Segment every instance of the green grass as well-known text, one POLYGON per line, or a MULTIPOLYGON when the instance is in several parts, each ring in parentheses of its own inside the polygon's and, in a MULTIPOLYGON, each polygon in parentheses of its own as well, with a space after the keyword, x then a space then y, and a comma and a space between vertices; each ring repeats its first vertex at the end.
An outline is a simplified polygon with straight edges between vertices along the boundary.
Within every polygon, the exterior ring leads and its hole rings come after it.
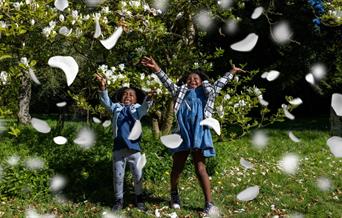
MULTIPOLYGON (((342 158, 334 158, 325 142, 329 138, 327 119, 319 120, 306 119, 278 124, 265 129, 269 137, 268 147, 260 151, 252 148, 249 135, 234 141, 215 142, 217 156, 209 161, 207 165, 211 180, 213 198, 223 217, 271 217, 299 213, 309 217, 341 217, 342 211, 342 158), (300 158, 300 167, 295 175, 287 175, 278 170, 277 163, 282 156, 287 152, 297 153, 300 158), (256 199, 248 202, 240 202, 235 198, 238 193, 248 187, 255 185, 260 186, 260 192, 256 199), (321 176, 329 177, 333 185, 331 190, 323 192, 316 187, 316 179, 321 176), (246 170, 241 167, 239 163, 241 156, 255 165, 254 169, 246 170), (286 133, 290 130, 302 140, 298 143, 292 142, 286 133)), ((96 145, 92 148, 84 151, 71 142, 83 123, 66 123, 61 133, 69 139, 68 143, 62 146, 53 144, 52 139, 56 134, 53 128, 50 134, 40 134, 29 128, 23 128, 20 136, 15 138, 7 134, 0 136, 0 165, 4 167, 3 178, 0 182, 0 187, 17 187, 18 192, 7 192, 1 188, 0 217, 24 217, 25 210, 30 207, 35 208, 39 214, 52 213, 59 217, 101 217, 104 210, 110 210, 113 200, 111 166, 111 143, 110 128, 104 131, 102 127, 93 125, 98 136, 96 145), (31 173, 17 165, 13 171, 23 173, 17 176, 12 184, 3 185, 6 181, 7 171, 11 170, 6 165, 6 160, 8 156, 15 153, 23 159, 28 156, 35 155, 43 158, 46 162, 46 166, 42 171, 31 173), (36 176, 43 179, 50 176, 59 173, 68 177, 68 184, 62 193, 68 200, 63 203, 57 201, 55 196, 48 191, 48 182, 37 183, 36 176), (25 193, 20 190, 28 184, 17 185, 22 181, 37 184, 25 193)), ((128 217, 154 217, 155 209, 161 209, 163 217, 175 211, 179 217, 199 217, 204 204, 203 195, 189 160, 188 165, 181 178, 179 187, 182 204, 182 209, 176 211, 167 207, 169 202, 169 174, 171 165, 170 156, 160 143, 151 139, 151 131, 147 126, 144 130, 143 144, 148 162, 144 170, 145 174, 146 205, 149 210, 145 213, 138 212, 133 206, 132 178, 129 172, 126 177, 126 184, 125 207, 122 214, 128 217)), ((51 121, 51 126, 56 124, 51 121)))

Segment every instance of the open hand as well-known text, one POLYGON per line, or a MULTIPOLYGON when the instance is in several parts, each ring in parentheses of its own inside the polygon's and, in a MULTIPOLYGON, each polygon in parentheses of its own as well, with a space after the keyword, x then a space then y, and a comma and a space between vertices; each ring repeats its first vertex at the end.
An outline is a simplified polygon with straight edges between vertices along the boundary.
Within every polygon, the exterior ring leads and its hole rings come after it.
POLYGON ((106 89, 106 85, 107 81, 106 78, 98 73, 96 73, 96 79, 99 83, 99 89, 103 91, 104 90, 106 89))
POLYGON ((143 65, 144 66, 150 68, 154 72, 156 73, 160 71, 160 67, 158 65, 152 57, 146 57, 145 55, 141 61, 141 62, 143 65))
POLYGON ((245 73, 247 72, 241 69, 242 68, 235 67, 234 63, 232 66, 232 69, 229 71, 233 74, 235 74, 239 72, 245 73))

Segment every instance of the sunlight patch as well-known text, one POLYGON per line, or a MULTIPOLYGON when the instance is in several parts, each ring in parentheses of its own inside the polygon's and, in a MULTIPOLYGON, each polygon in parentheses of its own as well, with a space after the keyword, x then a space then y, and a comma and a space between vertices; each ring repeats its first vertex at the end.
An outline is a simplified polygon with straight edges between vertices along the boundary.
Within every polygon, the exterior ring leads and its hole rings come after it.
POLYGON ((264 8, 260 6, 260 7, 255 8, 251 16, 252 19, 256 19, 260 17, 262 14, 264 10, 264 8))
POLYGON ((25 162, 26 167, 31 170, 35 170, 42 169, 44 166, 44 161, 42 159, 38 158, 28 158, 25 162))
POLYGON ((65 10, 68 6, 69 5, 68 0, 55 0, 54 5, 58 10, 63 11, 64 11, 64 8, 65 10))
POLYGON ((54 143, 58 144, 59 145, 63 145, 67 143, 67 139, 65 137, 61 136, 58 136, 53 138, 54 143))
POLYGON ((112 35, 108 38, 104 40, 100 40, 101 44, 108 50, 112 49, 115 45, 117 42, 123 31, 123 28, 120 26, 119 26, 112 35))
POLYGON ((254 164, 253 164, 250 162, 241 157, 240 160, 240 165, 246 169, 250 169, 254 168, 254 164))
POLYGON ((82 148, 87 149, 91 147, 95 142, 95 133, 90 129, 86 127, 84 128, 82 128, 79 132, 76 139, 74 140, 74 144, 75 143, 81 146, 82 148))
POLYGON ((128 137, 129 140, 136 140, 141 136, 142 132, 142 126, 140 120, 136 120, 128 137))
POLYGON ((300 139, 294 135, 292 131, 289 131, 288 134, 289 137, 292 141, 297 143, 300 142, 300 139))
POLYGON ((334 156, 339 158, 342 157, 342 138, 338 136, 332 136, 334 137, 330 137, 327 141, 327 145, 328 145, 331 152, 334 156))
POLYGON ((211 117, 209 118, 207 118, 201 121, 200 124, 202 126, 207 126, 211 128, 215 131, 217 135, 220 135, 221 133, 220 125, 219 121, 211 117))
POLYGON ((183 140, 179 134, 172 134, 170 135, 161 136, 160 138, 161 142, 167 147, 173 149, 179 147, 180 145, 183 141, 183 140))
POLYGON ((268 137, 266 133, 264 133, 266 132, 262 130, 258 130, 254 132, 252 136, 252 141, 251 141, 254 147, 258 149, 262 149, 267 145, 268 141, 268 137))
POLYGON ((255 34, 255 33, 251 33, 242 40, 238 42, 231 45, 231 49, 242 52, 248 52, 252 50, 255 46, 258 40, 258 35, 255 34))
POLYGON ((285 154, 279 162, 278 160, 278 168, 282 171, 287 174, 294 175, 297 171, 299 168, 299 157, 297 154, 291 153, 287 153, 289 154, 285 154))
POLYGON ((65 187, 65 186, 67 182, 65 177, 61 175, 56 175, 52 177, 50 185, 50 190, 54 192, 58 192, 65 187))
POLYGON ((255 185, 256 186, 252 186, 247 188, 241 192, 237 195, 237 199, 241 201, 250 201, 254 199, 258 196, 259 192, 259 186, 255 185))
POLYGON ((335 93, 332 95, 331 106, 334 110, 335 112, 338 116, 342 116, 342 94, 336 93, 335 93))
POLYGON ((47 122, 43 120, 37 119, 39 118, 32 118, 31 120, 31 124, 33 128, 37 130, 39 132, 44 133, 48 133, 52 130, 51 129, 47 122))
POLYGON ((293 34, 287 21, 282 21, 278 23, 272 28, 271 34, 272 38, 276 43, 283 44, 289 41, 291 38, 293 34))
POLYGON ((48 65, 52 67, 59 68, 65 73, 66 78, 68 86, 70 86, 73 82, 77 75, 79 70, 79 66, 78 65, 74 58, 70 56, 53 56, 55 57, 51 57, 48 61, 48 65))

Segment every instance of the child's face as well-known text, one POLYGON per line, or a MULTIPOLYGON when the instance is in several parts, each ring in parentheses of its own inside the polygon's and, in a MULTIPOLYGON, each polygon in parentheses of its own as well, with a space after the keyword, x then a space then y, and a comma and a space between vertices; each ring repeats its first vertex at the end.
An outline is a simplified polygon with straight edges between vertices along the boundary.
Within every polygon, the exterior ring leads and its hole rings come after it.
POLYGON ((202 81, 201 77, 197 74, 195 73, 191 73, 187 78, 186 83, 188 87, 193 89, 198 87, 202 85, 202 81))
POLYGON ((126 89, 123 93, 121 100, 121 104, 122 103, 125 105, 129 105, 137 103, 137 99, 135 90, 133 89, 126 89))

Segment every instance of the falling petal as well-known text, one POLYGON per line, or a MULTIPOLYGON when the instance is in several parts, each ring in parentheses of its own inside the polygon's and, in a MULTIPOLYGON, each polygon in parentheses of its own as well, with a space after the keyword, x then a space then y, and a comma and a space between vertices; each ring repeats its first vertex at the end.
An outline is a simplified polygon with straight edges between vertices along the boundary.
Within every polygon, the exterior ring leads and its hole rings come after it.
POLYGON ((69 6, 68 0, 55 0, 54 5, 58 10, 63 11, 64 9, 68 7, 68 4, 69 6))
POLYGON ((318 188, 322 191, 328 191, 331 187, 332 186, 331 183, 330 179, 329 179, 325 177, 319 177, 316 182, 318 188))
POLYGON ((232 34, 236 33, 236 32, 238 29, 238 25, 236 20, 229 19, 231 20, 226 21, 225 30, 227 33, 232 34))
POLYGON ((52 130, 51 129, 46 121, 41 120, 37 118, 32 118, 31 120, 31 124, 35 130, 36 129, 39 132, 44 133, 48 133, 52 130))
POLYGON ((280 74, 280 72, 273 70, 270 71, 270 73, 269 71, 266 77, 266 78, 268 81, 272 81, 276 79, 280 74))
POLYGON ((268 74, 268 72, 264 72, 261 76, 261 78, 266 79, 268 74))
POLYGON ((202 10, 204 11, 199 12, 195 17, 196 23, 200 29, 204 31, 209 30, 213 23, 212 19, 208 11, 202 10))
POLYGON ((10 166, 14 166, 17 165, 20 159, 20 157, 16 155, 13 155, 9 157, 7 161, 7 162, 10 166))
POLYGON ((88 7, 95 7, 102 3, 103 0, 85 0, 86 3, 88 7))
POLYGON ((156 217, 159 217, 157 218, 161 217, 161 215, 159 211, 159 209, 155 209, 155 213, 154 213, 156 217))
POLYGON ((289 137, 292 141, 297 143, 300 142, 300 139, 295 136, 292 132, 293 131, 289 131, 288 134, 289 137))
POLYGON ((67 102, 63 101, 63 102, 56 103, 56 106, 59 107, 63 107, 67 105, 67 102))
POLYGON ((81 147, 86 149, 91 147, 95 142, 95 136, 94 132, 90 129, 85 127, 86 128, 82 128, 79 132, 76 139, 74 140, 74 144, 75 143, 81 146, 81 147))
POLYGON ((258 40, 258 35, 255 34, 255 33, 251 33, 242 40, 238 42, 231 45, 231 49, 242 52, 248 52, 252 50, 255 46, 258 40))
POLYGON ((104 40, 100 40, 101 44, 107 49, 109 50, 114 47, 117 41, 121 35, 123 31, 123 28, 120 26, 110 37, 104 40))
POLYGON ((335 93, 332 95, 331 106, 335 112, 338 116, 342 116, 342 94, 335 93))
POLYGON ((254 163, 253 165, 252 163, 248 161, 243 158, 240 158, 240 165, 246 169, 251 169, 254 167, 254 163))
POLYGON ((325 77, 326 73, 326 69, 325 65, 324 65, 320 63, 317 63, 311 66, 311 73, 314 77, 316 81, 318 81, 325 77))
POLYGON ((278 161, 278 165, 279 169, 283 171, 285 173, 290 174, 292 175, 296 173, 299 167, 299 156, 295 154, 291 153, 287 153, 289 154, 284 155, 280 161, 278 161))
POLYGON ((56 144, 61 145, 66 144, 67 143, 67 139, 65 137, 61 136, 56 136, 58 137, 54 137, 53 140, 56 144))
POLYGON ((219 2, 218 0, 218 4, 224 9, 227 9, 228 8, 232 5, 233 1, 234 0, 220 0, 219 2))
POLYGON ((175 148, 179 147, 183 140, 180 135, 176 134, 172 134, 170 135, 161 136, 160 138, 161 142, 167 147, 172 149, 175 148))
POLYGON ((334 136, 330 137, 327 141, 327 145, 328 145, 331 152, 334 156, 339 158, 342 157, 342 138, 338 136, 334 136))
POLYGON ((288 42, 293 34, 287 22, 283 21, 275 25, 272 29, 271 35, 274 41, 280 44, 282 44, 288 42))
POLYGON ((36 76, 32 68, 29 68, 28 73, 30 77, 32 80, 33 81, 38 85, 40 85, 41 84, 37 77, 36 76))
POLYGON ((44 166, 44 161, 42 159, 38 158, 30 158, 26 160, 25 163, 26 167, 31 170, 35 170, 42 169, 44 166))
POLYGON ((96 38, 97 38, 102 34, 100 25, 99 20, 99 18, 97 17, 95 17, 95 32, 93 37, 96 38))
POLYGON ((259 186, 255 185, 257 186, 252 186, 247 188, 241 192, 237 195, 237 199, 241 201, 250 201, 254 199, 258 196, 259 192, 259 186))
POLYGON ((302 98, 296 98, 288 102, 292 105, 296 105, 295 106, 302 104, 304 102, 300 99, 302 98))
POLYGON ((95 117, 92 118, 94 123, 99 124, 103 122, 99 119, 100 118, 95 117))
POLYGON ((262 130, 259 130, 255 131, 252 137, 252 143, 254 147, 258 149, 262 149, 267 145, 268 141, 268 137, 266 133, 262 130))
POLYGON ((315 83, 315 80, 313 74, 310 73, 306 75, 305 80, 312 85, 316 84, 315 83))
POLYGON ((136 120, 132 129, 128 137, 129 140, 137 140, 139 138, 142 133, 142 126, 140 120, 136 120))
POLYGON ((219 134, 220 136, 221 131, 220 130, 220 125, 219 121, 215 119, 210 117, 211 118, 207 118, 201 121, 200 124, 202 126, 204 125, 209 127, 213 129, 214 129, 214 130, 218 136, 219 134))
POLYGON ((147 161, 146 158, 145 154, 142 154, 139 158, 137 162, 137 170, 138 168, 140 172, 144 167, 147 161))
POLYGON ((51 57, 48 61, 49 66, 59 68, 65 72, 63 73, 65 73, 68 86, 69 86, 72 84, 78 73, 79 67, 77 63, 74 59, 73 57, 69 56, 53 56, 55 57, 51 57))
POLYGON ((104 121, 102 125, 103 125, 104 128, 106 128, 110 126, 111 124, 111 120, 107 120, 105 121, 104 121))
POLYGON ((65 177, 64 177, 60 175, 56 175, 51 179, 50 190, 54 191, 52 192, 57 192, 64 188, 66 184, 66 180, 65 177))
POLYGON ((252 19, 256 19, 259 18, 262 13, 263 13, 264 9, 264 8, 260 6, 260 7, 255 8, 251 16, 252 19))
POLYGON ((269 103, 265 100, 264 100, 262 95, 261 95, 259 96, 258 97, 259 103, 263 106, 268 106, 269 103))
POLYGON ((153 8, 158 9, 156 10, 161 10, 162 12, 166 11, 167 8, 169 3, 168 4, 168 0, 154 0, 153 4, 153 8))
POLYGON ((65 36, 69 36, 71 34, 72 30, 71 28, 70 30, 66 27, 64 26, 60 28, 58 32, 60 34, 65 36))
POLYGON ((287 110, 287 105, 283 104, 282 106, 284 113, 284 114, 288 119, 292 120, 296 119, 294 118, 296 117, 287 110))

